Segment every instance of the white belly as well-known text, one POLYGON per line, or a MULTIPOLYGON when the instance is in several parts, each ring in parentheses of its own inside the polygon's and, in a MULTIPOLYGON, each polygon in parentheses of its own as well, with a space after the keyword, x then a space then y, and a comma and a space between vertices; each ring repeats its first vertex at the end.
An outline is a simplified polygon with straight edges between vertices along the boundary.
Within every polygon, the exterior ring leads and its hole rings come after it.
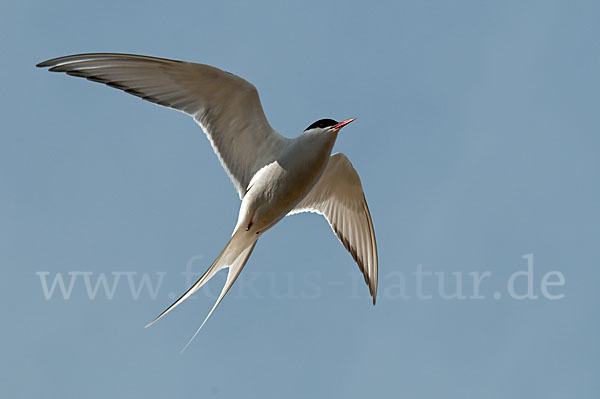
POLYGON ((303 199, 317 182, 327 165, 335 137, 327 137, 322 140, 309 142, 298 142, 276 160, 260 169, 252 179, 242 202, 236 228, 242 228, 261 234, 280 220, 303 199))

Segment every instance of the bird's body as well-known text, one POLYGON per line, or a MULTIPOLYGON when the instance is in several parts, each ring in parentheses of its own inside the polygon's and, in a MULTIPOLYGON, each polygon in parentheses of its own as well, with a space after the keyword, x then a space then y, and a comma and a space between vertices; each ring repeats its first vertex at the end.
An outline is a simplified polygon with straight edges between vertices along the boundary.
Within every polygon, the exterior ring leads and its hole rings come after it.
POLYGON ((244 226, 245 221, 251 225, 251 230, 257 234, 265 231, 289 213, 298 202, 302 200, 318 180, 327 165, 335 141, 337 137, 337 130, 328 132, 307 132, 290 141, 273 162, 266 165, 255 174, 242 201, 236 229, 244 226))
POLYGON ((326 217, 337 236, 359 265, 375 302, 377 286, 377 254, 374 231, 358 175, 344 154, 330 155, 340 129, 355 119, 349 119, 339 123, 330 119, 319 120, 294 139, 285 138, 272 129, 263 113, 258 94, 254 86, 239 77, 210 66, 143 56, 119 54, 82 54, 45 61, 38 66, 103 83, 155 103, 182 111, 191 116, 201 125, 242 200, 237 222, 230 240, 221 253, 200 279, 185 293, 150 324, 155 322, 199 289, 219 271, 228 267, 227 280, 217 301, 196 333, 200 330, 235 281, 248 259, 260 236, 287 215, 306 211, 320 213, 326 217))

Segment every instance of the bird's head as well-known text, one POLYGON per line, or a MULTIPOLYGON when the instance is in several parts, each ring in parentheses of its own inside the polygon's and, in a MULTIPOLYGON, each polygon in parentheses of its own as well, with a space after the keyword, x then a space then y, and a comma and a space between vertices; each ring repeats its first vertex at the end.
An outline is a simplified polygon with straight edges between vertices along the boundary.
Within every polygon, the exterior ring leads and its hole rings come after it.
POLYGON ((332 119, 321 119, 315 122, 306 128, 304 132, 313 131, 338 131, 343 127, 348 124, 357 119, 355 118, 351 118, 340 122, 338 122, 332 119))

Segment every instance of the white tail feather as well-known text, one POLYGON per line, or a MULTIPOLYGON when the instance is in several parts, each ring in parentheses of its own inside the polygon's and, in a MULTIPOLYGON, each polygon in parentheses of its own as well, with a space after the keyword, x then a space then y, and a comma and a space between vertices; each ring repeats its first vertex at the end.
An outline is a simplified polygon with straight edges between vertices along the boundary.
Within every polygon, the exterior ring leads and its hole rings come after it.
POLYGON ((224 286, 217 300, 211 310, 206 317, 201 325, 183 348, 180 353, 183 353, 195 338, 202 328, 236 280, 246 263, 256 244, 256 240, 252 244, 241 252, 233 263, 233 264, 229 266, 227 278, 224 286))
POLYGON ((229 268, 226 282, 215 304, 200 327, 183 349, 182 352, 186 349, 212 314, 218 305, 229 290, 245 265, 256 244, 258 238, 249 235, 244 231, 236 231, 221 253, 198 281, 194 284, 177 300, 160 314, 152 321, 144 327, 148 328, 196 292, 222 269, 229 268))

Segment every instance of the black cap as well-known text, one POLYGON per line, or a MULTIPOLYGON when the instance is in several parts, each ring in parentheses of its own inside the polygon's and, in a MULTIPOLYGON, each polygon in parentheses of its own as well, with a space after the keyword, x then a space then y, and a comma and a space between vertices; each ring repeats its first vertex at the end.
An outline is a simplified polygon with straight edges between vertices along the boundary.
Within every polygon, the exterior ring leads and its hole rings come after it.
POLYGON ((323 128, 332 127, 338 124, 338 122, 332 119, 322 119, 315 122, 305 129, 305 131, 315 128, 323 128))

